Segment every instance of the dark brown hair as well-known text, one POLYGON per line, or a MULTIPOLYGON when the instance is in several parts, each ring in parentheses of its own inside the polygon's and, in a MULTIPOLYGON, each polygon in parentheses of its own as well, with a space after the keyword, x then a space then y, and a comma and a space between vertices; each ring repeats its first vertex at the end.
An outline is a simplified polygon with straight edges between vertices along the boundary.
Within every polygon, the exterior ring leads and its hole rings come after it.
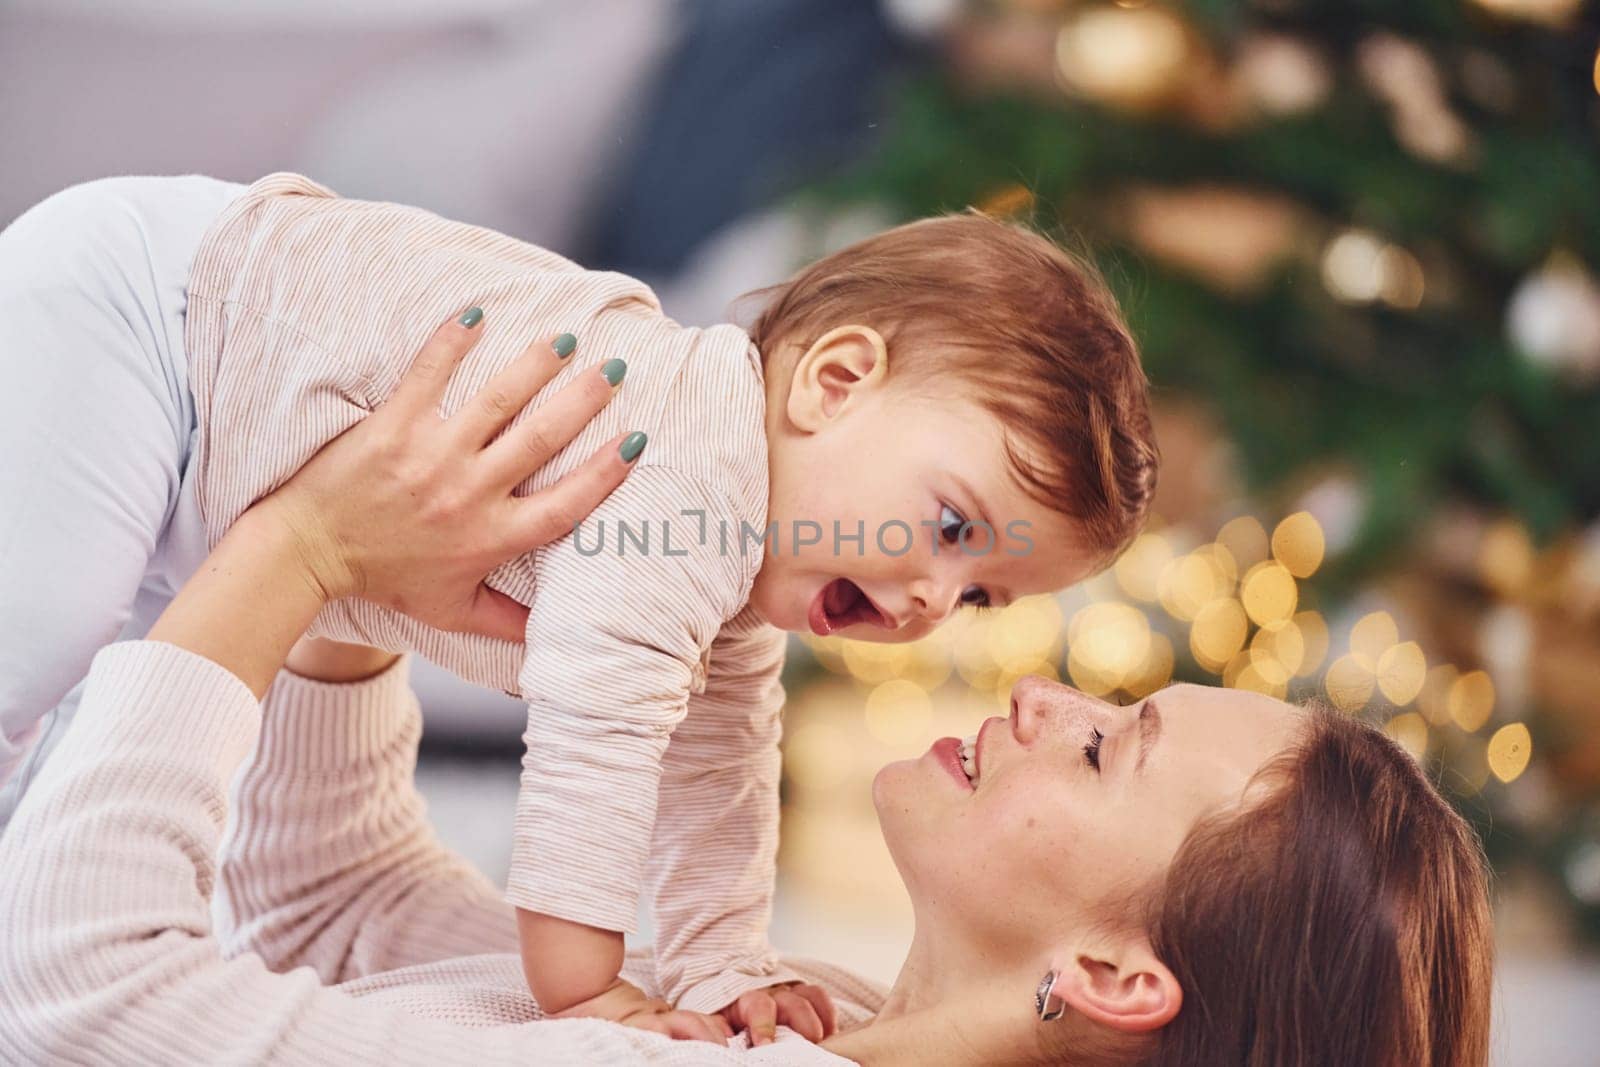
POLYGON ((1481 1067, 1488 1059, 1492 958, 1492 934, 1486 868, 1475 834, 1429 782, 1417 762, 1377 729, 1322 707, 1314 707, 1304 740, 1265 772, 1266 796, 1243 813, 1217 816, 1195 828, 1177 855, 1154 899, 1148 930, 1152 947, 1177 978, 1184 998, 1178 1017, 1156 1034, 1146 1062, 1163 1067, 1359 1064, 1365 1067, 1481 1067))
POLYGON ((1111 293, 1092 266, 1035 232, 974 212, 913 222, 878 234, 817 261, 772 291, 750 332, 772 373, 786 372, 786 362, 835 326, 856 322, 879 330, 890 349, 890 378, 953 380, 984 404, 1006 426, 1009 460, 1025 488, 1046 506, 1076 522, 1101 566, 1110 561, 1136 535, 1144 520, 1155 488, 1158 457, 1150 417, 1146 381, 1135 345, 1111 293))

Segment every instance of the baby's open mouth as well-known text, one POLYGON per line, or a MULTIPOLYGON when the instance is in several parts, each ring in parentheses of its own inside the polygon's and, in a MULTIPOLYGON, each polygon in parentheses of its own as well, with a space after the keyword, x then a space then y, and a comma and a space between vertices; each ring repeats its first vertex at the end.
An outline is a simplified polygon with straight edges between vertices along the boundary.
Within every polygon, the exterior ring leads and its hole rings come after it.
POLYGON ((840 578, 830 582, 815 596, 808 613, 808 622, 814 634, 824 637, 859 623, 868 623, 888 629, 893 628, 892 623, 861 588, 847 579, 840 578))

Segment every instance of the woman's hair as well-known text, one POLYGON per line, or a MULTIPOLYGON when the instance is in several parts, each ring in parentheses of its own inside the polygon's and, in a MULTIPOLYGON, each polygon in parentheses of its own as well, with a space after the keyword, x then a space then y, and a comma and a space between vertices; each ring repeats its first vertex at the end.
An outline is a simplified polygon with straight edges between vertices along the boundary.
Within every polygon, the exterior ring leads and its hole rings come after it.
POLYGON ((981 403, 1006 426, 1011 465, 1028 491, 1047 507, 1075 521, 1102 563, 1109 562, 1141 528, 1154 493, 1158 458, 1150 416, 1146 380, 1134 342, 1113 296, 1093 266, 1036 232, 974 212, 915 221, 878 234, 814 262, 781 285, 755 294, 766 301, 750 332, 773 378, 784 381, 795 358, 830 329, 845 324, 869 325, 883 335, 890 352, 889 377, 923 384, 942 380, 981 403))
POLYGON ((1347 1064, 1375 1067, 1481 1067, 1488 1059, 1492 949, 1486 866, 1475 834, 1430 784, 1417 762, 1375 728, 1322 707, 1312 707, 1305 739, 1264 771, 1265 796, 1242 812, 1218 815, 1200 824, 1184 843, 1153 900, 1147 926, 1152 948, 1176 977, 1185 998, 1177 1018, 1151 1037, 1144 1062, 1163 1066, 1347 1064))

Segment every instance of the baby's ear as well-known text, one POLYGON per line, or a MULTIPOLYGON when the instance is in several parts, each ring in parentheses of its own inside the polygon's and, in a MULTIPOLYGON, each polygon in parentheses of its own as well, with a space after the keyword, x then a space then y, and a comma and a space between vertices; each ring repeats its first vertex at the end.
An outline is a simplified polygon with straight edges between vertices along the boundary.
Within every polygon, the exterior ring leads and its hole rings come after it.
POLYGON ((789 388, 787 414, 792 424, 803 432, 816 432, 848 409, 852 401, 868 390, 876 388, 886 379, 888 358, 886 345, 881 335, 873 328, 861 325, 846 325, 830 330, 815 342, 797 361, 789 388))

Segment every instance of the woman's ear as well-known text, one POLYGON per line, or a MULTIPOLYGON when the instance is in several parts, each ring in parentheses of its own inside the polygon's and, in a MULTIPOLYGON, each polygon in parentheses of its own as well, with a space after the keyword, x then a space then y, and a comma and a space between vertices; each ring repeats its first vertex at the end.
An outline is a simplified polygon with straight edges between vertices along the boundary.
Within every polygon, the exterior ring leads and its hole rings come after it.
POLYGON ((876 387, 886 379, 888 359, 886 345, 881 335, 870 326, 846 325, 830 330, 815 342, 796 362, 790 383, 786 410, 790 422, 801 432, 817 432, 848 408, 854 400, 868 390, 876 387))
POLYGON ((1119 1032, 1139 1033, 1157 1030, 1172 1020, 1181 1008, 1182 991, 1175 977, 1144 943, 1135 943, 1076 955, 1072 963, 1060 968, 1052 992, 1083 1017, 1119 1032))

